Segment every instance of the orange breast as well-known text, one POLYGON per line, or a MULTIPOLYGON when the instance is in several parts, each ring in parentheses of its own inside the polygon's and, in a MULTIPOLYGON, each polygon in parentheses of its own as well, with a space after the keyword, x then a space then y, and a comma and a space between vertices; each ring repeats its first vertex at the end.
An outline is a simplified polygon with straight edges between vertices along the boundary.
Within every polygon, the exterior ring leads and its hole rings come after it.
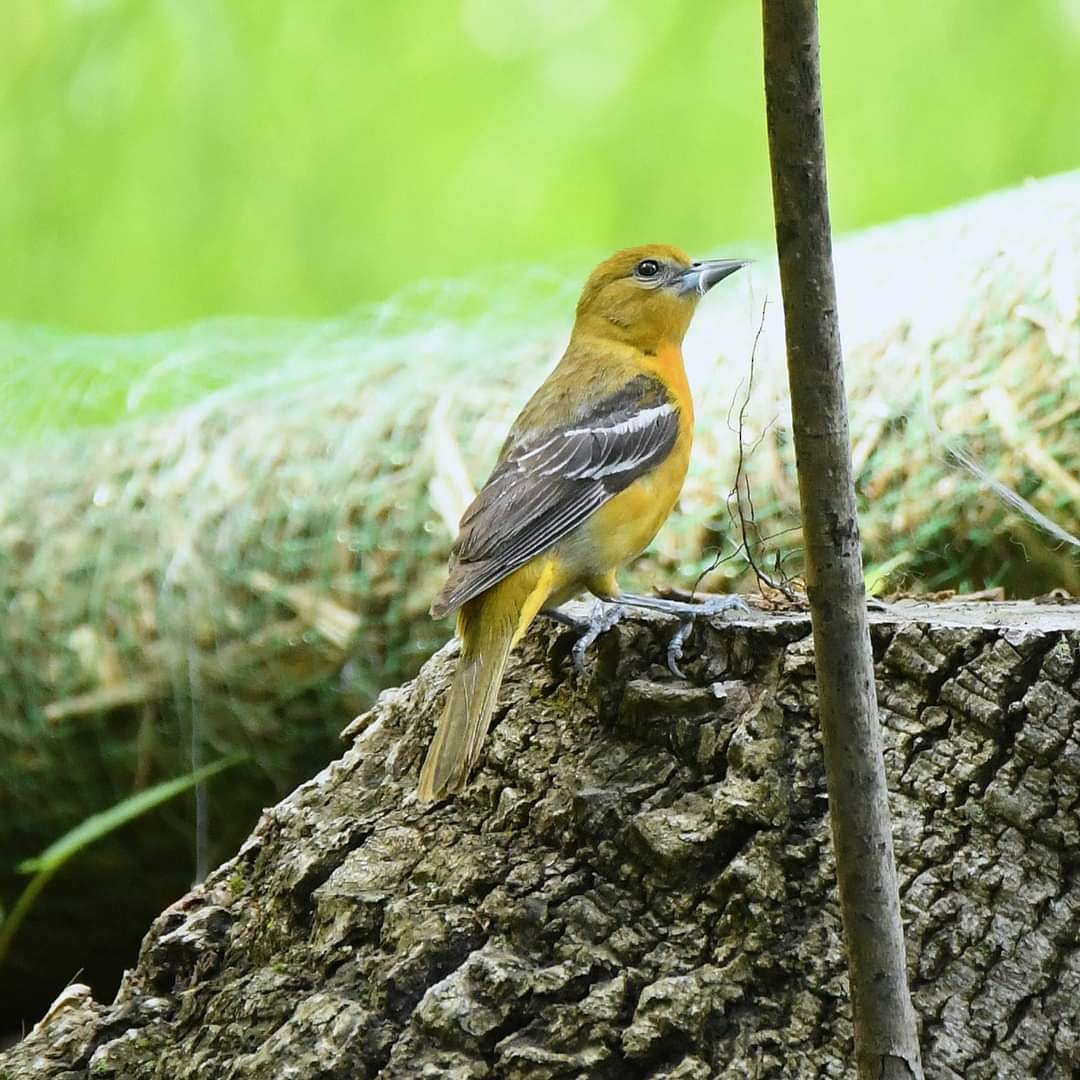
POLYGON ((643 366, 663 379, 679 407, 679 435, 671 453, 663 463, 637 480, 597 511, 584 527, 593 550, 596 572, 618 569, 636 557, 653 539, 671 512, 680 493, 687 473, 693 438, 693 405, 680 347, 668 345, 652 357, 643 357, 643 366))
POLYGON ((629 375, 645 372, 660 376, 679 407, 679 431, 675 444, 667 458, 654 469, 637 479, 598 510, 577 529, 557 544, 553 552, 554 575, 551 582, 550 604, 558 604, 610 573, 621 569, 648 546, 669 516, 681 491, 687 473, 693 437, 693 407, 680 349, 667 346, 651 356, 640 353, 629 375))
POLYGON ((679 406, 688 431, 693 432, 694 416, 692 395, 686 373, 681 347, 676 345, 667 345, 658 350, 655 356, 646 358, 645 365, 650 372, 659 376, 665 383, 679 406))

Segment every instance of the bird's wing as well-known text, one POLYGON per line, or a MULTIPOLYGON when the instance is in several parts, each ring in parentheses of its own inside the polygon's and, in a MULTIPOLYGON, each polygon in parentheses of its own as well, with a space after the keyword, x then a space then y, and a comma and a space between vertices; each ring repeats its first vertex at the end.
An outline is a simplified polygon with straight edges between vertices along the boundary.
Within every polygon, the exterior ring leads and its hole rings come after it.
POLYGON ((638 376, 619 391, 594 403, 568 423, 523 437, 512 438, 494 472, 462 518, 459 536, 452 553, 449 579, 431 611, 439 618, 487 589, 566 536, 615 495, 668 457, 679 431, 679 411, 661 381, 650 376, 638 376))

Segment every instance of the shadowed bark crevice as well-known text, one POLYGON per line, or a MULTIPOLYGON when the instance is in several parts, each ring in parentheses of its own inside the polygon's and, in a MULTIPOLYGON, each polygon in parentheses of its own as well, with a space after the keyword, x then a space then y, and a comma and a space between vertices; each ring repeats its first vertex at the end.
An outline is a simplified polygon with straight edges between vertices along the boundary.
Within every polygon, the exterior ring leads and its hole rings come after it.
MULTIPOLYGON (((411 789, 456 660, 452 647, 435 657, 415 682, 388 692, 351 732, 348 752, 263 817, 240 853, 156 920, 114 1004, 100 1004, 78 990, 20 1044, 0 1056, 3 1080, 313 1077, 596 1078, 843 1077, 852 1074, 846 968, 834 889, 809 627, 804 615, 758 615, 696 628, 686 646, 686 680, 674 679, 663 662, 672 624, 648 618, 624 622, 601 638, 587 680, 573 672, 562 631, 533 631, 512 658, 495 726, 474 782, 460 798, 429 809, 416 805, 411 789)), ((1067 1077, 1080 1059, 1080 613, 1075 605, 901 605, 871 618, 912 983, 928 1076, 946 1078, 1067 1077)))

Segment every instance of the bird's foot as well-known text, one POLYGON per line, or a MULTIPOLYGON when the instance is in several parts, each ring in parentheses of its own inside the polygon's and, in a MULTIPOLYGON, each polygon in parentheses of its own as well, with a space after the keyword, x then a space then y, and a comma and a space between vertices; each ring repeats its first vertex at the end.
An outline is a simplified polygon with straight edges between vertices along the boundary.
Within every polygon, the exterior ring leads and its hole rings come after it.
POLYGON ((749 607, 740 597, 731 595, 710 596, 698 602, 671 601, 659 597, 620 594, 618 604, 639 607, 673 615, 680 619, 680 625, 667 646, 667 664, 670 671, 678 678, 686 677, 678 665, 683 656, 683 646, 693 627, 695 620, 736 611, 749 614, 749 607))
POLYGON ((626 614, 625 608, 620 605, 597 600, 590 611, 584 631, 575 642, 572 648, 572 655, 575 667, 581 676, 589 674, 585 658, 588 650, 601 634, 614 627, 626 614))
POLYGON ((625 610, 620 604, 597 600, 585 619, 580 619, 560 609, 542 609, 541 614, 577 632, 578 636, 571 650, 574 665, 580 675, 584 677, 588 675, 588 667, 586 663, 586 653, 599 636, 616 625, 625 616, 625 610))

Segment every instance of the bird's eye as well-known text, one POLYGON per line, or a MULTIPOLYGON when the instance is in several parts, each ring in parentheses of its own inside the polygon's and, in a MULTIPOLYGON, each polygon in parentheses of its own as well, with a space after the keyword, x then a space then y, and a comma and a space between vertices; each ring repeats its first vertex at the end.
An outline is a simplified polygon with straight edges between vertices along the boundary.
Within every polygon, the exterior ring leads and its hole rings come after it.
POLYGON ((660 273, 660 265, 655 259, 645 259, 638 263, 635 269, 635 275, 642 279, 653 279, 660 273))

